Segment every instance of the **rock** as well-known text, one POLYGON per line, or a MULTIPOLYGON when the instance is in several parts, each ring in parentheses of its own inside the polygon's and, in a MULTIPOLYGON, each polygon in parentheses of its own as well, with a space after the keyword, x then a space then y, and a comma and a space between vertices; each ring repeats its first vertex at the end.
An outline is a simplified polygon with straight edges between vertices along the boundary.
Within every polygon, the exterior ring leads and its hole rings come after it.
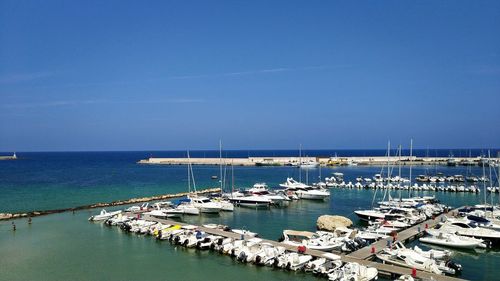
POLYGON ((324 216, 320 216, 317 220, 317 226, 318 230, 334 231, 337 227, 348 227, 352 226, 353 222, 349 219, 345 217, 341 216, 323 215, 324 216))

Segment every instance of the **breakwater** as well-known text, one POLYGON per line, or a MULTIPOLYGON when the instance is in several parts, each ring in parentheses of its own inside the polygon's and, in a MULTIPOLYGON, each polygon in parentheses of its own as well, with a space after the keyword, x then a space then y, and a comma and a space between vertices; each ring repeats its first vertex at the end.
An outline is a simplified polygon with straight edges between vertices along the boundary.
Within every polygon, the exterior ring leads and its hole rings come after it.
POLYGON ((500 158, 491 158, 491 160, 479 157, 456 157, 452 158, 444 157, 439 157, 393 156, 389 157, 385 156, 354 156, 350 157, 258 157, 236 158, 223 158, 222 160, 218 158, 162 158, 152 157, 138 161, 137 163, 142 164, 181 165, 185 165, 189 163, 196 165, 228 165, 232 164, 238 166, 297 166, 301 163, 306 165, 313 163, 324 166, 387 165, 387 164, 396 165, 400 164, 404 166, 409 165, 443 165, 454 166, 458 165, 465 166, 476 166, 500 163, 500 158))
MULTIPOLYGON (((0 220, 7 220, 12 219, 33 217, 52 214, 74 211, 89 209, 109 207, 132 204, 161 200, 176 198, 187 196, 190 192, 181 192, 183 193, 167 194, 159 195, 147 197, 135 198, 110 202, 105 202, 97 203, 70 208, 57 209, 47 210, 42 210, 25 212, 11 213, 0 213, 0 220)), ((209 188, 195 192, 198 194, 205 194, 209 193, 220 192, 220 188, 209 188)))

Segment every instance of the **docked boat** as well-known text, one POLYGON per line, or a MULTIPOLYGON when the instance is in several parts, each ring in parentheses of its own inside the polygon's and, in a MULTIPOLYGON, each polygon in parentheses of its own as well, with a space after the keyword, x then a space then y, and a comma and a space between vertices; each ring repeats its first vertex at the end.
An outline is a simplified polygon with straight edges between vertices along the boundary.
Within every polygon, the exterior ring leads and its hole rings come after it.
POLYGON ((191 196, 193 195, 187 197, 191 200, 193 206, 197 208, 198 208, 201 213, 210 213, 214 214, 215 213, 219 213, 222 209, 222 207, 220 203, 215 202, 211 201, 208 197, 200 196, 191 196))
POLYGON ((121 213, 122 212, 121 210, 112 212, 107 212, 104 208, 100 213, 99 215, 92 216, 87 220, 92 221, 103 221, 108 219, 112 217, 121 213))
POLYGON ((301 199, 316 200, 324 200, 330 196, 330 192, 326 190, 321 189, 305 188, 297 188, 295 191, 296 195, 301 199))
POLYGON ((378 270, 373 267, 367 267, 354 262, 347 262, 343 267, 339 268, 328 275, 328 279, 331 281, 357 280, 358 281, 367 281, 376 280, 378 275, 378 270))
POLYGON ((301 246, 305 246, 306 248, 323 251, 329 252, 343 245, 343 243, 337 244, 339 243, 333 243, 327 240, 323 239, 316 234, 311 232, 305 231, 284 230, 282 235, 281 242, 285 244, 291 245, 296 247, 301 246))
POLYGON ((453 221, 449 219, 445 223, 440 226, 439 230, 450 233, 454 233, 462 236, 466 236, 485 240, 490 241, 492 245, 496 246, 500 244, 500 232, 491 229, 483 228, 479 227, 476 223, 470 222, 468 223, 460 221, 453 221))
POLYGON ((237 205, 242 207, 257 208, 269 208, 272 203, 272 200, 268 198, 261 196, 253 195, 249 195, 251 196, 246 196, 230 198, 230 201, 237 205))
POLYGON ((485 248, 486 246, 483 240, 465 236, 462 236, 437 230, 425 230, 430 236, 420 238, 419 241, 425 243, 430 244, 452 248, 464 249, 485 248))

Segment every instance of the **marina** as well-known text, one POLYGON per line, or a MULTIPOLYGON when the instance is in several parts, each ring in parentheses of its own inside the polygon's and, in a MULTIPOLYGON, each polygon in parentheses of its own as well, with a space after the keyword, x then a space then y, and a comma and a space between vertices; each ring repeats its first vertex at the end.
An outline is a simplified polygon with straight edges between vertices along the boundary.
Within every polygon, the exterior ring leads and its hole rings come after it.
MULTIPOLYGON (((364 227, 351 212, 368 207, 376 190, 368 189, 364 190, 352 189, 329 188, 330 196, 323 200, 291 200, 285 207, 273 206, 260 209, 234 205, 234 212, 222 212, 214 214, 185 215, 179 218, 165 218, 163 222, 173 222, 203 227, 203 224, 218 223, 259 233, 266 242, 271 241, 278 246, 277 237, 285 229, 290 228, 309 231, 316 229, 310 223, 323 214, 339 214, 347 216, 353 220, 356 228, 364 227), (348 202, 359 202, 355 206, 348 202)), ((311 181, 318 178, 320 169, 305 170, 292 167, 272 167, 264 169, 258 167, 234 166, 235 190, 251 192, 256 196, 265 193, 266 188, 273 192, 286 182, 287 175, 299 179, 299 170, 301 170, 302 180, 306 180, 306 171, 311 181), (261 183, 253 187, 256 180, 268 182, 264 185, 261 183)), ((388 238, 384 238, 373 244, 376 250, 372 255, 371 245, 349 253, 333 251, 345 262, 353 262, 360 261, 360 265, 376 268, 379 272, 379 279, 388 280, 401 274, 411 275, 412 268, 384 264, 374 256, 386 247, 388 238)), ((186 195, 187 182, 186 175, 186 166, 150 166, 136 165, 132 168, 142 173, 153 172, 158 176, 165 173, 175 172, 178 177, 175 181, 179 182, 174 193, 186 195)), ((335 173, 342 173, 345 181, 353 180, 360 175, 364 178, 371 178, 380 168, 366 168, 353 166, 339 169, 322 167, 322 174, 329 177, 335 173)), ((412 244, 424 235, 426 222, 429 229, 440 223, 441 216, 433 220, 427 220, 397 233, 397 240, 412 244)), ((464 193, 457 198, 458 193, 442 192, 434 195, 455 206, 462 206, 482 202, 484 194, 464 193)), ((217 186, 219 177, 215 181, 211 176, 220 174, 219 166, 193 167, 197 186, 217 186)), ((77 210, 75 214, 69 212, 34 218, 32 227, 40 228, 39 221, 49 221, 60 216, 75 216, 75 220, 82 222, 92 215, 98 215, 97 209, 77 210), (84 219, 80 214, 89 214, 84 219)), ((441 280, 470 279, 477 273, 474 268, 475 262, 465 262, 459 253, 456 259, 464 268, 460 276, 450 276, 440 275, 441 280)), ((278 273, 263 273, 259 267, 242 267, 232 263, 230 271, 238 272, 242 271, 248 274, 256 273, 265 276, 273 275, 278 273)), ((291 278, 299 273, 301 278, 309 278, 318 279, 313 274, 283 271, 283 278, 291 278)), ((465 169, 444 167, 440 170, 445 174, 465 174, 465 169)), ((108 244, 113 245, 113 240, 124 235, 106 229, 108 244)), ((21 237, 25 234, 21 219, 12 220, 19 227, 15 235, 21 237)), ((110 212, 131 208, 130 205, 112 206, 105 207, 110 212)), ((481 256, 486 259, 494 258, 495 250, 486 250, 486 254, 481 256)), ((399 190, 379 189, 377 199, 382 197, 381 191, 391 192, 394 197, 399 190)), ((176 257, 179 261, 188 258, 194 254, 185 252, 176 257)), ((417 270, 417 277, 432 276, 432 273, 417 270)), ((96 225, 86 223, 91 227, 83 233, 94 233, 96 225)), ((416 191, 420 195, 431 196, 431 190, 416 191)), ((210 257, 202 260, 214 258, 220 262, 226 261, 209 252, 210 257)), ((402 177, 408 177, 408 167, 402 171, 402 177)), ((153 205, 164 200, 150 200, 149 206, 153 205)), ((479 176, 481 170, 477 167, 472 171, 479 176)), ((230 179, 224 189, 231 189, 230 179)), ((320 254, 308 248, 315 257, 320 254)), ((156 258, 169 258, 160 253, 156 258)), ((419 175, 422 171, 417 167, 413 167, 419 175)), ((146 202, 138 202, 132 204, 140 206, 146 202)), ((298 247, 288 246, 291 252, 298 247)), ((165 248, 164 243, 159 243, 158 247, 165 248)), ((121 179, 127 175, 116 175, 121 179)), ((231 178, 229 171, 226 178, 231 178)), ((239 236, 231 234, 234 239, 239 236)), ((206 263, 199 259, 198 263, 206 263)), ((135 243, 130 241, 130 247, 135 243)), ((3 229, 9 225, 4 224, 3 229)))
POLYGON ((224 281, 500 281, 496 268, 500 263, 500 67, 500 1, 245 1, 65 1, 5 0, 0 2, 0 131, 0 281, 148 281, 153 280, 224 281))

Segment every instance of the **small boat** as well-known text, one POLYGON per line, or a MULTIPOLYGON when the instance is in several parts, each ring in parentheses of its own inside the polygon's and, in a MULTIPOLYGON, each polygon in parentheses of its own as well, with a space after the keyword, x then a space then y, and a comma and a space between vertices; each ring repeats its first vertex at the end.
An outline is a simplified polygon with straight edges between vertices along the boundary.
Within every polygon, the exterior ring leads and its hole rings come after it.
POLYGON ((140 206, 136 206, 136 205, 130 207, 126 209, 125 210, 125 211, 130 212, 135 212, 144 211, 148 210, 149 204, 150 203, 144 203, 140 206))
POLYGON ((99 215, 92 216, 87 220, 92 221, 101 221, 106 220, 112 217, 121 213, 122 212, 121 210, 112 212, 107 212, 104 208, 100 213, 99 215))
POLYGON ((257 233, 249 231, 250 230, 236 229, 231 229, 231 233, 232 232, 242 235, 250 237, 257 237, 258 235, 257 233))
POLYGON ((325 239, 321 239, 321 237, 314 233, 306 231, 284 230, 283 233, 282 238, 280 239, 282 243, 290 245, 297 247, 300 246, 304 246, 311 249, 329 252, 337 248, 344 243, 333 243, 325 239))
POLYGON ((356 280, 359 281, 369 281, 377 279, 378 275, 378 270, 373 267, 367 267, 354 262, 348 262, 342 267, 334 271, 328 275, 328 279, 331 281, 356 280))
POLYGON ((419 238, 419 241, 425 243, 448 247, 450 248, 467 249, 482 248, 486 248, 486 244, 482 239, 478 239, 470 237, 457 235, 452 233, 447 233, 442 231, 436 230, 425 230, 431 236, 419 238))

